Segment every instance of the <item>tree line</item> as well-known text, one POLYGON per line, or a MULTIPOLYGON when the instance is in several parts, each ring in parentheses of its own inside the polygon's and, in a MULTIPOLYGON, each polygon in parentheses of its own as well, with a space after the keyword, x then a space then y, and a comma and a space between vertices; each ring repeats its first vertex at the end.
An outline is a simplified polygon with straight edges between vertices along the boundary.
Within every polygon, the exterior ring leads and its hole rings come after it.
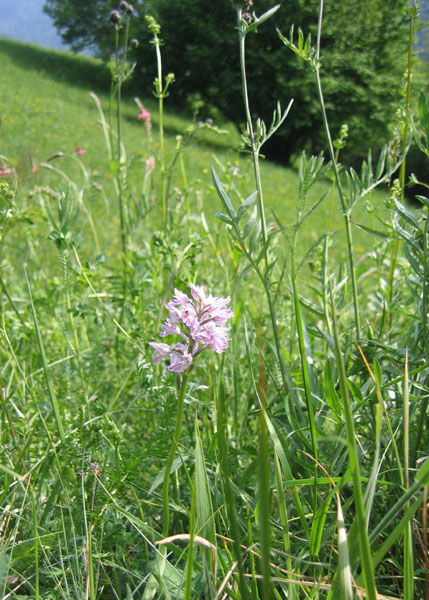
MULTIPOLYGON (((343 154, 345 159, 352 162, 363 157, 370 145, 375 152, 391 136, 403 95, 408 38, 409 0, 344 0, 334 2, 327 0, 324 9, 321 69, 327 112, 333 134, 338 135, 343 124, 348 124, 348 139, 343 154)), ((166 72, 174 72, 176 82, 171 91, 171 103, 179 108, 200 101, 207 117, 214 109, 240 127, 244 121, 244 111, 241 101, 241 87, 235 13, 231 0, 140 0, 134 3, 129 35, 140 42, 132 51, 132 59, 137 62, 136 74, 132 83, 143 97, 150 94, 155 73, 154 53, 145 17, 149 14, 154 16, 161 26, 163 65, 166 72)), ((319 0, 280 0, 280 8, 273 19, 259 27, 256 35, 248 36, 247 49, 247 67, 250 103, 253 116, 262 118, 269 124, 278 101, 285 107, 293 97, 294 103, 289 117, 271 144, 264 149, 268 155, 282 162, 290 161, 294 154, 303 149, 315 153, 326 147, 315 86, 314 75, 305 63, 286 48, 279 38, 276 29, 288 36, 292 24, 316 38, 319 0)), ((47 0, 45 6, 63 40, 75 50, 90 48, 103 57, 111 55, 114 38, 109 18, 110 10, 118 8, 119 3, 111 0, 47 0)), ((272 0, 255 0, 249 12, 249 19, 253 10, 259 15, 273 5, 272 0)))

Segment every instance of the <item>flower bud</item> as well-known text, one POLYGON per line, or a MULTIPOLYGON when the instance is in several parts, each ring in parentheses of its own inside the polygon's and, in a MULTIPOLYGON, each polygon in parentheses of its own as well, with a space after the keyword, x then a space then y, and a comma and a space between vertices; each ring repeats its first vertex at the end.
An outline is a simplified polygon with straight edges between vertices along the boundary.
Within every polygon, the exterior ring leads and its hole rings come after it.
POLYGON ((120 4, 120 9, 129 15, 130 15, 134 12, 134 8, 132 5, 125 1, 122 1, 120 4))
POLYGON ((149 29, 152 34, 157 35, 159 34, 161 30, 160 26, 152 16, 146 14, 145 19, 146 21, 149 29))
POLYGON ((121 16, 120 12, 117 10, 112 10, 110 14, 110 20, 112 24, 116 25, 120 23, 122 17, 121 16))
POLYGON ((136 38, 132 38, 130 41, 130 44, 131 48, 138 48, 139 44, 139 42, 136 38))

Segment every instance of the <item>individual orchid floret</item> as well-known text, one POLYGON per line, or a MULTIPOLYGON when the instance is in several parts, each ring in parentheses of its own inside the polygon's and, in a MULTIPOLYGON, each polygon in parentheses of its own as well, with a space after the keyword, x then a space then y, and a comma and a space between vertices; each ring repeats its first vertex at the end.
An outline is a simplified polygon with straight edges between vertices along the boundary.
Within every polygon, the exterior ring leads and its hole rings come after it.
POLYGON ((218 353, 224 352, 228 347, 229 338, 228 334, 229 328, 225 326, 227 321, 233 316, 233 312, 228 305, 231 297, 218 297, 207 295, 205 287, 191 284, 191 298, 179 290, 175 289, 174 296, 166 305, 169 315, 162 327, 160 337, 178 336, 182 337, 182 342, 177 342, 173 345, 151 342, 150 345, 157 351, 153 359, 155 364, 164 359, 169 359, 168 371, 182 372, 191 367, 196 356, 208 347, 218 353))

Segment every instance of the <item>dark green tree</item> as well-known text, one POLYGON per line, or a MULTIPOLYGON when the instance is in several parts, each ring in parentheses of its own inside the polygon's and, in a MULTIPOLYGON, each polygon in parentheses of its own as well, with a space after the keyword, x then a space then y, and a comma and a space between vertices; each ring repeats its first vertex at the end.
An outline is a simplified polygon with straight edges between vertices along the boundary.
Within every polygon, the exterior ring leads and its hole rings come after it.
MULTIPOLYGON (((406 58, 409 0, 345 0, 333 2, 328 0, 325 4, 322 43, 322 78, 328 115, 333 135, 338 133, 343 122, 349 124, 348 159, 365 156, 369 145, 375 150, 386 142, 401 97, 406 58)), ((242 102, 235 15, 231 0, 153 0, 135 4, 134 33, 141 43, 138 49, 138 70, 143 83, 141 89, 149 91, 154 72, 152 49, 146 42, 149 38, 143 14, 150 10, 160 23, 164 42, 162 50, 166 72, 174 72, 176 80, 172 93, 172 101, 185 106, 192 98, 199 97, 210 107, 215 107, 239 126, 245 120, 242 102)), ((280 0, 281 6, 276 14, 247 39, 247 67, 251 107, 255 117, 259 116, 269 123, 278 100, 285 106, 294 97, 294 103, 290 116, 266 149, 266 153, 283 161, 288 160, 292 153, 304 148, 315 153, 326 146, 315 88, 314 73, 282 44, 276 33, 276 27, 287 37, 291 24, 316 37, 319 0, 280 0)), ((52 17, 64 39, 76 49, 91 45, 105 52, 109 46, 106 30, 109 9, 114 3, 98 0, 47 0, 46 10, 52 17)), ((259 15, 273 5, 273 0, 255 0, 252 9, 259 15)))

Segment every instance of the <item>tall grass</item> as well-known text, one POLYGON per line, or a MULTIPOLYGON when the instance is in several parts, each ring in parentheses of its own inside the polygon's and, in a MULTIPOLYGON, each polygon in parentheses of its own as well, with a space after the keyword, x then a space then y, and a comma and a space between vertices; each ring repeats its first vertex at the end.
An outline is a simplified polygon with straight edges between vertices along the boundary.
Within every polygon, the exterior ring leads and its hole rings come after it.
MULTIPOLYGON (((130 68, 118 37, 127 32, 116 22, 117 47, 111 92, 92 94, 90 115, 103 126, 78 155, 71 148, 84 144, 67 135, 70 148, 60 154, 57 147, 22 170, 9 137, 0 157, 1 324, 0 367, 1 507, 0 590, 3 598, 102 599, 238 598, 252 600, 314 598, 424 598, 429 592, 427 575, 428 401, 428 198, 420 196, 420 210, 405 205, 400 183, 392 181, 403 158, 389 142, 376 160, 369 154, 359 173, 339 164, 323 103, 323 1, 316 45, 300 31, 281 37, 286 49, 300 56, 314 72, 330 158, 300 155, 295 185, 290 188, 289 172, 261 161, 261 148, 293 114, 274 106, 272 125, 254 121, 246 84, 246 39, 260 27, 269 27, 276 7, 259 16, 249 13, 245 3, 236 2, 237 46, 241 67, 248 159, 196 144, 220 133, 216 124, 178 121, 181 138, 167 135, 173 118, 163 106, 173 75, 163 85, 159 26, 149 19, 156 52, 158 106, 145 100, 155 130, 148 136, 120 88, 130 68), (188 340, 171 354, 175 338, 167 334, 160 351, 166 358, 154 364, 151 343, 158 342, 164 316, 179 309, 170 299, 188 291, 190 284, 203 286, 216 298, 230 296, 232 311, 228 349, 199 341, 184 312, 176 315, 188 340), (282 178, 274 204, 270 185, 282 178), (171 371, 178 354, 188 361, 171 371), (365 246, 365 253, 356 249, 356 238, 365 246), (282 186, 289 190, 280 203, 282 186)), ((422 93, 417 114, 405 121, 400 141, 405 151, 412 136, 429 159, 429 108, 422 93)))

